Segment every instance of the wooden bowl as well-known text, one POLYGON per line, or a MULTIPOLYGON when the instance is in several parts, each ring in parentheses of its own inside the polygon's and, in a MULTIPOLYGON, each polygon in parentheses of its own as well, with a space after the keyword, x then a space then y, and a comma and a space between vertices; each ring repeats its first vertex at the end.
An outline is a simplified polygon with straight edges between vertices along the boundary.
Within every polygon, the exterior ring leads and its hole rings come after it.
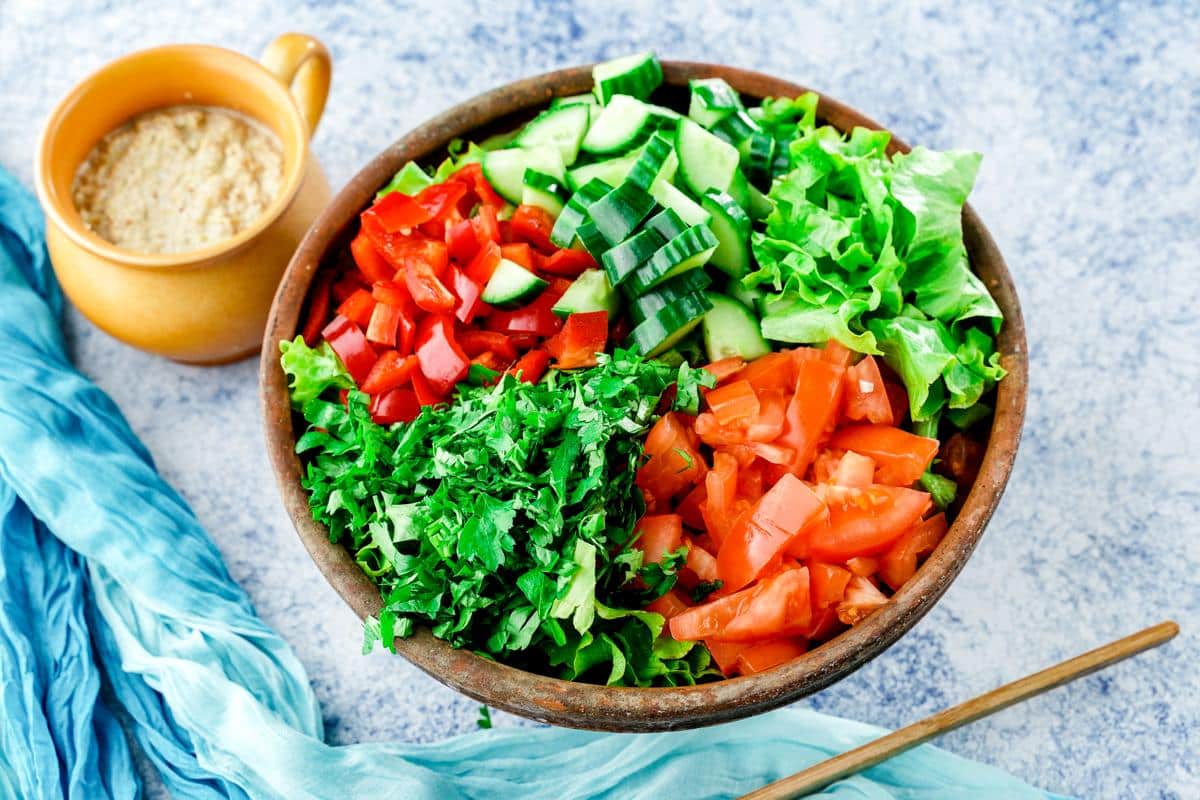
MULTIPOLYGON (((1023 320, 1012 279, 993 240, 970 206, 963 211, 963 229, 971 262, 1002 309, 1006 320, 997 342, 1008 376, 999 384, 994 420, 981 470, 947 536, 909 582, 869 618, 802 657, 759 674, 683 688, 638 688, 608 687, 566 681, 516 669, 449 646, 424 629, 396 643, 397 651, 429 675, 481 702, 530 718, 569 727, 634 732, 681 729, 723 722, 767 711, 815 692, 844 677, 885 650, 927 613, 963 567, 996 507, 1011 472, 1023 422, 1027 385, 1027 358, 1023 320)), ((294 445, 296 437, 285 378, 279 364, 279 342, 294 338, 308 288, 319 266, 333 262, 344 252, 360 211, 370 204, 374 194, 405 162, 439 160, 448 142, 455 137, 475 139, 516 126, 544 107, 552 97, 588 92, 592 87, 591 66, 579 66, 521 80, 485 93, 446 112, 411 131, 375 158, 338 194, 304 237, 279 286, 265 334, 260 374, 267 446, 283 499, 300 538, 326 579, 361 618, 380 612, 381 594, 342 545, 330 543, 326 528, 312 519, 294 445)), ((655 99, 685 108, 689 78, 721 77, 747 97, 798 96, 807 88, 767 75, 719 65, 664 61, 664 84, 655 99)), ((881 127, 854 109, 822 95, 818 117, 842 130, 881 127)), ((909 147, 893 137, 889 152, 906 152, 909 147)))

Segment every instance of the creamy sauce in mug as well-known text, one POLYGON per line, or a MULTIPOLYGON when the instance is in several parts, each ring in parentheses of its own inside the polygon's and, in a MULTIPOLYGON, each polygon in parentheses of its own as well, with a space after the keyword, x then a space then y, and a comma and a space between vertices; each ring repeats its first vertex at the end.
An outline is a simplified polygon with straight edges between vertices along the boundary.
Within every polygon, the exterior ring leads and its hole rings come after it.
POLYGON ((278 196, 283 182, 283 157, 280 142, 267 127, 245 116, 225 109, 196 106, 176 106, 143 113, 105 135, 82 163, 72 183, 73 200, 86 226, 105 240, 124 249, 153 254, 170 254, 195 250, 224 241, 255 223, 278 196))

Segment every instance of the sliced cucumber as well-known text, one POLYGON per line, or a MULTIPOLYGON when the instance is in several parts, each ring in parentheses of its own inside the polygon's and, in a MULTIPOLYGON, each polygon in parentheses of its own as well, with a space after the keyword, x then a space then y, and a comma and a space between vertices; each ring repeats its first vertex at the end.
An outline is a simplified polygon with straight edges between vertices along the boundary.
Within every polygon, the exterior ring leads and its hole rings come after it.
POLYGON ((661 205, 675 212, 679 218, 687 225, 703 225, 708 223, 711 217, 705 210, 689 197, 669 182, 662 180, 657 180, 650 188, 650 195, 661 205))
POLYGON ((701 200, 701 206, 712 215, 710 227, 720 244, 712 255, 710 262, 733 278, 740 278, 748 271, 750 263, 750 251, 749 244, 751 221, 740 205, 728 194, 711 189, 701 200))
POLYGON ((701 266, 706 263, 719 244, 715 236, 707 226, 700 225, 691 227, 668 242, 654 254, 648 262, 634 272, 629 279, 629 290, 635 295, 640 295, 652 288, 678 275, 701 266))
POLYGON ((634 148, 663 124, 663 117, 646 104, 631 96, 622 94, 614 96, 590 126, 581 144, 582 150, 594 154, 611 154, 624 152, 634 148))
POLYGON ((540 207, 557 217, 562 212, 569 195, 562 183, 553 177, 535 170, 527 169, 524 176, 524 187, 521 200, 522 204, 540 207))
POLYGON ((625 343, 626 347, 637 351, 647 357, 653 357, 671 349, 674 345, 693 331, 712 307, 711 303, 704 293, 693 293, 677 300, 668 306, 657 311, 654 315, 635 326, 625 343))
POLYGON ((589 269, 580 274, 567 289, 559 300, 551 309, 560 316, 567 316, 573 313, 593 312, 602 310, 608 312, 610 320, 616 315, 618 308, 618 298, 604 271, 597 269, 589 269))
POLYGON ((705 315, 703 321, 703 335, 709 362, 732 356, 740 356, 748 361, 770 353, 770 347, 762 335, 758 317, 739 301, 726 296, 709 292, 707 297, 712 307, 705 315))
POLYGON ((739 147, 743 166, 748 178, 752 183, 769 187, 775 158, 776 140, 770 135, 760 131, 754 131, 739 147))
POLYGON ((661 309, 688 295, 706 290, 710 285, 711 280, 706 271, 701 269, 691 270, 663 283, 651 291, 629 302, 630 317, 637 324, 652 316, 661 309))
POLYGON ((655 181, 661 179, 669 181, 673 176, 678 166, 678 158, 675 152, 671 138, 661 132, 655 132, 645 144, 628 174, 628 181, 647 191, 655 181))
POLYGON ((726 290, 727 294, 740 302, 748 309, 760 317, 764 312, 764 307, 769 296, 763 289, 757 286, 753 287, 746 287, 738 280, 731 280, 726 290))
POLYGON ((744 108, 739 96, 726 81, 720 78, 696 79, 689 81, 691 95, 688 113, 688 117, 706 128, 711 128, 723 119, 733 113, 744 108))
POLYGON ((521 147, 528 148, 545 145, 556 147, 559 151, 563 164, 568 166, 574 163, 579 151, 580 146, 589 126, 590 113, 585 105, 575 104, 544 111, 524 126, 513 142, 521 147))
POLYGON ((587 215, 611 246, 619 243, 626 239, 654 209, 656 205, 653 197, 644 190, 630 182, 626 181, 590 206, 587 215))
POLYGON ((721 119, 712 129, 712 133, 733 146, 738 147, 755 132, 762 130, 757 122, 744 111, 737 111, 721 119))
POLYGON ((599 102, 593 93, 582 94, 562 97, 556 97, 552 99, 549 105, 549 109, 556 109, 571 105, 581 105, 590 109, 599 110, 599 102))
POLYGON ((524 148, 513 148, 490 151, 484 154, 482 164, 484 176, 496 191, 506 200, 515 204, 520 203, 524 187, 524 176, 527 168, 550 175, 562 182, 565 172, 563 162, 558 148, 546 145, 540 145, 536 147, 524 148))
POLYGON ((651 217, 645 224, 645 228, 657 232, 662 238, 664 243, 674 238, 685 231, 688 226, 671 207, 663 210, 651 217))
POLYGON ((389 183, 377 192, 376 200, 390 193, 398 191, 406 195, 414 195, 433 183, 432 178, 419 166, 415 162, 409 161, 393 177, 389 183))
POLYGON ((711 188, 728 192, 736 176, 740 174, 739 167, 740 158, 737 149, 690 120, 681 120, 677 132, 676 145, 680 160, 679 173, 687 187, 700 197, 711 188))
POLYGON ((644 101, 661 83, 663 78, 661 66, 652 52, 648 51, 598 64, 593 67, 594 92, 600 103, 606 106, 614 95, 628 95, 644 101))
POLYGON ((609 185, 598 179, 594 179, 581 186, 571 197, 558 217, 550 235, 551 241, 560 248, 570 247, 575 241, 578 228, 586 221, 588 208, 612 189, 609 185))
POLYGON ((579 242, 597 261, 601 260, 603 255, 609 248, 609 243, 599 231, 595 222, 588 218, 578 228, 576 235, 579 242))
POLYGON ((625 180, 639 157, 636 151, 627 155, 602 160, 576 167, 568 171, 568 181, 575 187, 581 186, 593 179, 599 179, 605 182, 610 188, 618 186, 625 180))
POLYGON ((748 187, 749 201, 748 213, 752 220, 758 220, 766 218, 774 209, 774 204, 769 198, 752 185, 748 187))
POLYGON ((649 259, 666 243, 667 239, 654 229, 646 228, 605 252, 600 260, 611 284, 617 286, 649 259))
POLYGON ((502 258, 480 296, 483 301, 492 305, 519 305, 541 292, 549 284, 524 267, 510 260, 502 258))

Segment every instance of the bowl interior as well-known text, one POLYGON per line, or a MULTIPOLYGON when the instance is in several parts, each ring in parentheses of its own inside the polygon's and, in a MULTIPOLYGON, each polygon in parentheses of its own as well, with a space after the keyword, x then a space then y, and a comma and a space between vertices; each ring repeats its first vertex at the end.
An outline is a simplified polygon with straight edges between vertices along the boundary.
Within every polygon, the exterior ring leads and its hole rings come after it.
MULTIPOLYGON (((671 730, 718 723, 766 711, 822 689, 850 673, 894 643, 931 608, 965 564, 1001 496, 1011 470, 1023 422, 1027 372, 1024 326, 1012 279, 994 242, 969 205, 963 212, 964 237, 972 265, 991 291, 1006 318, 997 343, 1007 375, 997 390, 995 414, 981 470, 944 540, 913 577, 882 607, 864 621, 798 659, 762 673, 691 687, 639 689, 575 683, 515 669, 451 647, 424 630, 396 643, 396 650, 429 675, 477 700, 526 717, 565 726, 612 731, 671 730)), ((342 190, 304 238, 279 287, 266 332, 261 370, 267 444, 282 496, 300 538, 328 581, 361 617, 378 613, 382 605, 380 594, 344 548, 329 541, 326 529, 311 518, 306 493, 300 485, 301 465, 294 451, 295 434, 285 378, 278 364, 279 341, 294 338, 309 285, 318 267, 342 259, 359 212, 369 204, 373 195, 407 160, 439 161, 451 138, 479 139, 514 127, 542 108, 553 97, 583 93, 591 89, 591 66, 581 66, 518 81, 474 98, 417 127, 375 158, 342 190)), ((677 107, 686 103, 688 79, 720 76, 747 97, 796 96, 807 88, 763 74, 719 65, 663 61, 664 84, 654 99, 677 107)), ((882 127, 850 108, 822 95, 817 115, 839 129, 882 127)), ((893 137, 889 152, 907 151, 907 145, 893 137)))

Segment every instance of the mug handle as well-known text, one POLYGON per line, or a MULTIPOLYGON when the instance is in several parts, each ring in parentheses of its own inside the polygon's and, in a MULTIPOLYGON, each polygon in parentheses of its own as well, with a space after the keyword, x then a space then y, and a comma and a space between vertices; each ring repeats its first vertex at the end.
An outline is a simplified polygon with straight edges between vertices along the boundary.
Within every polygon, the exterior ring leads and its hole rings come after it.
POLYGON ((283 83, 290 88, 302 114, 306 121, 310 139, 320 120, 327 100, 331 77, 332 66, 330 54, 324 45, 314 37, 298 33, 286 33, 279 36, 266 47, 259 61, 283 83))

